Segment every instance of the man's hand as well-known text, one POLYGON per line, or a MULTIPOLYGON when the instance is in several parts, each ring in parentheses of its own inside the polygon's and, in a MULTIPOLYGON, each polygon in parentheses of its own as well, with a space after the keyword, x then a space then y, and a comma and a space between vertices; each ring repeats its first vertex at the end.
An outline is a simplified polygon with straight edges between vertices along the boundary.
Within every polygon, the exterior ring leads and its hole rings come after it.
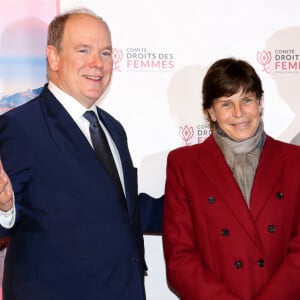
POLYGON ((0 210, 5 212, 9 210, 13 207, 13 191, 12 186, 10 180, 3 167, 1 160, 0 161, 0 210))

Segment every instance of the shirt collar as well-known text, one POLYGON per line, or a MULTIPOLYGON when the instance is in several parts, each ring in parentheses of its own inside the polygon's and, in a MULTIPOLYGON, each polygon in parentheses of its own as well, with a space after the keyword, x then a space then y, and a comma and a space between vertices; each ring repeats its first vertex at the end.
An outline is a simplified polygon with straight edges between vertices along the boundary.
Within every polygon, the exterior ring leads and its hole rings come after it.
MULTIPOLYGON (((48 88, 50 91, 62 105, 70 115, 74 121, 78 121, 79 117, 80 119, 87 109, 79 102, 73 97, 63 91, 51 81, 49 81, 48 86, 48 88)), ((97 112, 96 106, 94 105, 88 110, 92 110, 96 112, 97 112)))

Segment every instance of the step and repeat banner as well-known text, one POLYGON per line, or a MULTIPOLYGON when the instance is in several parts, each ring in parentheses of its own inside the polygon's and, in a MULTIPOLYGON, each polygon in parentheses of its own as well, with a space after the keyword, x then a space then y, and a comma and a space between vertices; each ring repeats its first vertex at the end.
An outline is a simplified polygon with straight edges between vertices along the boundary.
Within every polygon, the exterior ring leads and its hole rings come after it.
MULTIPOLYGON (((46 80, 46 66, 45 53, 47 25, 57 13, 82 6, 88 7, 104 18, 109 25, 112 33, 113 44, 114 72, 110 88, 101 100, 100 106, 108 111, 121 121, 127 131, 129 144, 134 163, 139 170, 139 192, 145 192, 156 198, 160 197, 164 192, 166 158, 169 151, 176 147, 203 142, 210 132, 201 109, 201 86, 203 77, 208 67, 217 59, 231 56, 246 60, 254 66, 262 80, 265 92, 264 101, 264 119, 266 132, 273 137, 287 142, 300 143, 300 83, 300 20, 299 15, 300 5, 297 0, 274 1, 258 0, 221 0, 200 1, 196 0, 148 0, 112 0, 108 1, 96 0, 9 0, 1 3, 0 18, 0 114, 24 103, 39 93, 46 80)), ((146 258, 149 270, 146 280, 147 300, 170 300, 178 298, 168 289, 165 274, 165 267, 162 249, 161 236, 145 235, 146 258)), ((5 240, 3 245, 0 258, 1 264, 5 255, 5 240)))

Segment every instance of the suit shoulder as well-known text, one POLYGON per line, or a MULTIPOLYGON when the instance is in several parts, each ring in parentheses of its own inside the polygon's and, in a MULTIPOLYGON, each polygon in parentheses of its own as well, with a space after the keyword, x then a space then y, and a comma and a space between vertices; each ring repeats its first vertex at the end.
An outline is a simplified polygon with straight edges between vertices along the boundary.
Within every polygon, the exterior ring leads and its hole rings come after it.
POLYGON ((8 117, 13 117, 18 116, 27 112, 31 114, 31 112, 36 108, 34 108, 38 103, 39 100, 38 99, 39 97, 32 99, 27 102, 16 107, 8 111, 1 116, 8 117))
POLYGON ((22 116, 22 118, 26 118, 26 116, 33 117, 34 117, 36 113, 36 109, 40 109, 40 104, 43 98, 45 98, 49 97, 50 93, 48 89, 47 89, 45 84, 45 86, 37 89, 34 89, 35 96, 24 103, 8 111, 2 115, 2 116, 14 118, 16 116, 22 116))

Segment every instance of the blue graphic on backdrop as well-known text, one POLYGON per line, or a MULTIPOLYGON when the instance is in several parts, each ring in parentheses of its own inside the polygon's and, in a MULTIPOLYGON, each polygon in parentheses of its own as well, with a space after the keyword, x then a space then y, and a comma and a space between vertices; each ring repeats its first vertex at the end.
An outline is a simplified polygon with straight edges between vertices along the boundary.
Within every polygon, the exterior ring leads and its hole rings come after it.
POLYGON ((34 98, 40 94, 43 88, 44 87, 40 87, 40 88, 33 89, 29 89, 25 91, 16 93, 12 95, 7 96, 3 96, 0 100, 0 114, 1 114, 7 111, 25 103, 34 98))

